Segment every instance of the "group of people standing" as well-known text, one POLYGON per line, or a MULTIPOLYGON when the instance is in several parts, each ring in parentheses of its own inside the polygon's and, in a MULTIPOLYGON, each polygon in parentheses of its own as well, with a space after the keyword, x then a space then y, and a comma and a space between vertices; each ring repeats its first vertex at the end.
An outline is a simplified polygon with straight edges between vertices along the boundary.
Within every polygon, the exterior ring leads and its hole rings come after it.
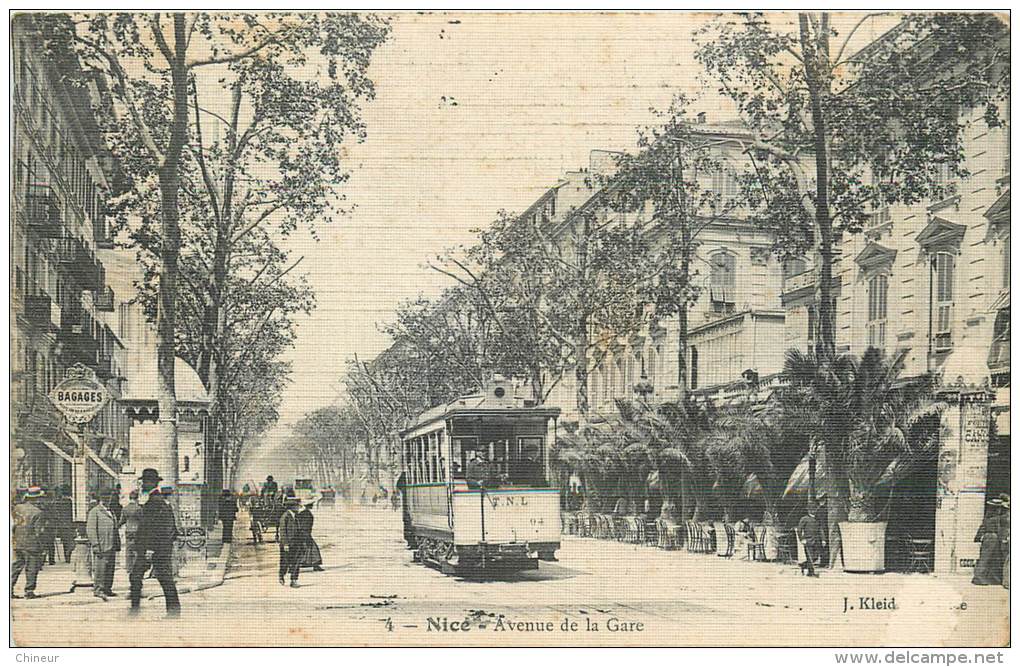
MULTIPOLYGON (((131 491, 129 504, 121 508, 118 490, 101 493, 89 510, 84 525, 84 534, 92 556, 93 593, 104 600, 117 595, 112 588, 118 553, 124 549, 130 585, 130 614, 139 614, 143 580, 150 571, 162 587, 168 616, 175 617, 180 614, 180 604, 173 573, 173 553, 179 530, 173 510, 163 497, 173 491, 159 488, 160 476, 155 469, 145 468, 140 479, 140 491, 131 491), (119 533, 122 528, 124 532, 123 544, 119 533)), ((24 598, 35 599, 38 575, 48 548, 46 535, 49 530, 62 539, 66 561, 71 562, 75 532, 70 498, 63 494, 60 500, 47 507, 44 503, 46 492, 38 487, 30 487, 23 495, 23 501, 15 506, 13 538, 15 557, 11 573, 11 596, 15 597, 14 588, 23 571, 26 575, 24 598), (70 537, 64 539, 62 520, 65 512, 70 537), (54 516, 56 529, 51 531, 50 516, 54 516)))

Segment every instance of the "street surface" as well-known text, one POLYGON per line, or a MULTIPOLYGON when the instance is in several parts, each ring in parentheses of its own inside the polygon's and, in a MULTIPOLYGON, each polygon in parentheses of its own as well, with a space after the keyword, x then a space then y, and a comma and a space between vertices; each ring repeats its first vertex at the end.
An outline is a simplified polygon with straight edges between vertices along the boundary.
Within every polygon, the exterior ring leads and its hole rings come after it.
MULTIPOLYGON (((183 618, 166 621, 162 598, 144 599, 141 618, 128 618, 126 592, 108 602, 95 601, 90 591, 12 602, 13 636, 18 646, 91 645, 187 646, 382 645, 817 645, 821 646, 1000 645, 1008 641, 1008 591, 998 587, 973 587, 966 578, 940 579, 918 574, 853 575, 822 570, 820 580, 799 577, 799 568, 565 536, 558 563, 542 563, 539 570, 484 581, 455 578, 414 563, 401 538, 400 514, 381 508, 335 508, 316 511, 315 535, 323 552, 325 572, 302 571, 298 590, 277 583, 278 545, 251 546, 245 516, 239 516, 230 568, 222 586, 182 595, 183 618), (859 609, 861 597, 894 602, 895 609, 859 609)), ((147 579, 144 594, 157 595, 159 584, 147 579)))

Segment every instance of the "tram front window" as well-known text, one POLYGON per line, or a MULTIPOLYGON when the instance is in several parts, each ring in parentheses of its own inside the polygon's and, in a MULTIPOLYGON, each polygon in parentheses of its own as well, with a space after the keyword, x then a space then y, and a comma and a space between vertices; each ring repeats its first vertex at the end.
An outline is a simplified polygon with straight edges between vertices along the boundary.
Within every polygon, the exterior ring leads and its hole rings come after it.
POLYGON ((455 438, 453 444, 453 477, 467 480, 469 488, 494 488, 502 486, 539 486, 545 484, 542 451, 542 438, 519 437, 514 441, 509 439, 479 440, 472 438, 455 438))

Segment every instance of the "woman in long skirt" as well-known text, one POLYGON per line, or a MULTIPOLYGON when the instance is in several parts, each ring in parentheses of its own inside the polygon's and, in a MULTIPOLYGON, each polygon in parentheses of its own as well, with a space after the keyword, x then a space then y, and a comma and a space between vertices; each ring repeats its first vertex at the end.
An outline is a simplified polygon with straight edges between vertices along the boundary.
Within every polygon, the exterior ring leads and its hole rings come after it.
POLYGON ((1001 509, 1003 501, 1000 497, 987 502, 992 508, 990 514, 983 521, 975 537, 975 541, 981 543, 978 561, 975 567, 972 585, 1002 585, 1003 562, 1000 539, 1002 518, 1001 509))
POLYGON ((310 567, 317 571, 323 571, 321 553, 317 544, 312 536, 312 529, 314 522, 314 517, 310 509, 314 503, 310 503, 305 505, 304 509, 297 515, 298 526, 301 534, 302 548, 301 562, 300 567, 310 567))

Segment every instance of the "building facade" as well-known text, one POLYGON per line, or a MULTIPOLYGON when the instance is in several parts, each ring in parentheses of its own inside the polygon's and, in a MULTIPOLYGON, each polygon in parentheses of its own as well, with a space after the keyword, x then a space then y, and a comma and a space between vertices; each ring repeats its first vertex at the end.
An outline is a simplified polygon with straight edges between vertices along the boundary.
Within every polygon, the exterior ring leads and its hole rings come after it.
POLYGON ((47 395, 72 365, 82 364, 93 370, 113 398, 83 433, 90 488, 111 488, 127 442, 127 417, 116 408, 121 386, 124 346, 107 320, 115 305, 115 295, 106 282, 105 268, 96 251, 108 242, 104 212, 106 199, 114 189, 115 168, 102 142, 90 104, 96 88, 72 89, 67 79, 82 79, 73 55, 41 58, 32 16, 22 14, 12 22, 13 82, 12 108, 11 289, 11 424, 15 462, 13 478, 17 486, 37 484, 53 488, 71 484, 74 442, 47 395))
MULTIPOLYGON (((1009 129, 988 127, 978 110, 965 119, 964 164, 970 176, 955 180, 946 169, 939 176, 951 195, 937 201, 874 208, 864 232, 842 238, 833 270, 837 353, 861 354, 870 346, 889 353, 906 352, 904 378, 934 372, 940 379, 940 395, 948 406, 943 418, 944 435, 936 458, 912 481, 931 490, 911 510, 933 537, 936 573, 953 573, 974 567, 979 545, 973 541, 985 513, 986 499, 1009 491, 1009 316, 1010 312, 1009 129)), ((785 340, 787 347, 813 348, 815 328, 815 269, 805 263, 804 270, 786 277, 781 298, 786 311, 785 340)))
MULTIPOLYGON (((784 271, 799 271, 799 266, 784 266, 773 256, 771 235, 749 224, 738 208, 729 215, 707 225, 696 235, 697 248, 692 270, 700 291, 697 300, 689 307, 686 360, 686 390, 703 394, 715 393, 727 385, 740 384, 749 372, 758 378, 776 374, 783 368, 783 350, 774 343, 783 337, 785 315, 781 299, 784 271)), ((590 408, 595 412, 613 413, 616 399, 634 398, 638 388, 652 401, 672 400, 680 396, 679 378, 680 328, 676 317, 656 318, 649 309, 645 326, 631 336, 608 339, 596 334, 589 364, 588 391, 590 408)), ((568 173, 558 187, 550 191, 524 214, 533 216, 536 205, 545 211, 552 229, 568 229, 569 217, 584 213, 585 207, 598 205, 598 192, 592 184, 596 175, 604 175, 614 164, 605 151, 593 151, 588 170, 568 173)), ((711 147, 712 156, 721 166, 719 173, 704 175, 700 187, 735 199, 740 189, 735 175, 743 172, 748 137, 737 123, 700 123, 693 128, 711 147)), ((567 372, 547 401, 561 409, 568 420, 578 418, 574 373, 567 372)), ((606 216, 650 216, 650 206, 633 214, 604 210, 606 216)))
MULTIPOLYGON (((137 304, 130 304, 137 272, 132 253, 114 249, 105 215, 107 199, 123 188, 116 165, 103 141, 93 108, 99 108, 102 80, 84 74, 71 53, 43 53, 32 15, 21 14, 12 23, 13 81, 11 238, 11 424, 14 461, 13 482, 16 487, 43 486, 52 492, 61 487, 72 488, 76 520, 84 520, 88 494, 121 487, 124 504, 143 467, 155 467, 166 476, 171 465, 155 433, 155 332, 137 304), (77 363, 92 370, 110 397, 100 413, 80 430, 66 423, 47 395, 77 363), (84 458, 84 472, 74 464, 84 458)), ((188 527, 210 518, 214 495, 205 490, 205 419, 209 399, 194 369, 177 358, 179 479, 164 481, 179 488, 179 518, 188 527)))

